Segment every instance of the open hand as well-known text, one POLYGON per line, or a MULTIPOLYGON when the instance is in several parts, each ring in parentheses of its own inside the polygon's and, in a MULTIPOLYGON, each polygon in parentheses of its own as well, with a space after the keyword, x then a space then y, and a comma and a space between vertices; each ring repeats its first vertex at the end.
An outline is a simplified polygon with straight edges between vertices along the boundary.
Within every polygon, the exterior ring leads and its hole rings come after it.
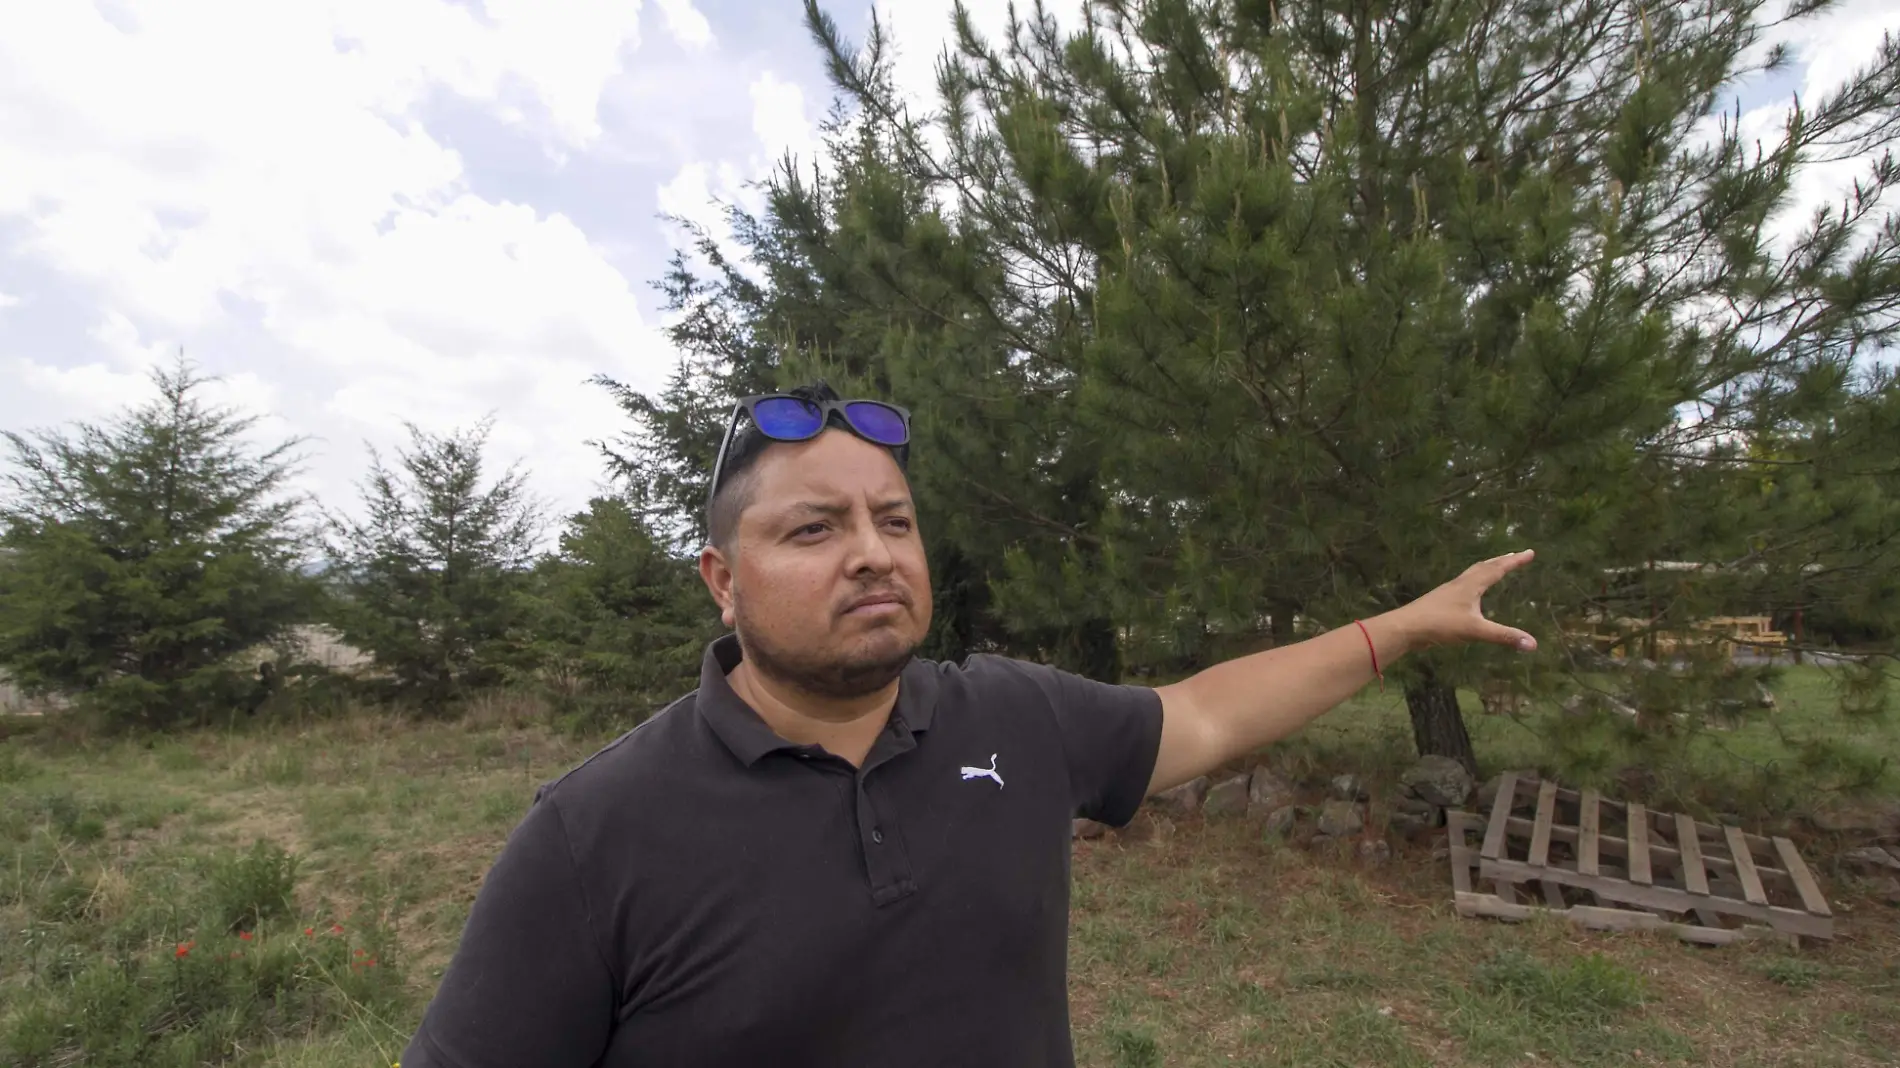
POLYGON ((1527 550, 1476 563, 1458 577, 1434 589, 1394 613, 1404 617, 1404 630, 1412 648, 1467 642, 1485 642, 1511 646, 1523 652, 1535 651, 1537 644, 1535 638, 1527 632, 1490 621, 1484 616, 1481 603, 1484 593, 1511 572, 1531 562, 1535 552, 1527 550))

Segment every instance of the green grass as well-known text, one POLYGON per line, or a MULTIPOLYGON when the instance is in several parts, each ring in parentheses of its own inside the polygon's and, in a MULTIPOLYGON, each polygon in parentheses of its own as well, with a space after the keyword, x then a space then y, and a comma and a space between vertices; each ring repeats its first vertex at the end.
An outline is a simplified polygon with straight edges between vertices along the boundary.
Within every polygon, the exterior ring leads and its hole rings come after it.
MULTIPOLYGON (((59 744, 17 735, 0 742, 0 1064, 386 1066, 406 1041, 456 942, 482 875, 539 784, 583 758, 602 742, 514 722, 415 724, 362 713, 304 728, 59 744)), ((1659 937, 1581 933, 1555 924, 1504 925, 1456 918, 1443 865, 1414 845, 1377 870, 1261 836, 1243 823, 1187 821, 1153 844, 1112 836, 1076 847, 1070 963, 1078 1061, 1089 1068, 1134 1066, 1628 1064, 1865 1065, 1891 1063, 1900 1043, 1900 935, 1893 910, 1837 879, 1827 889, 1847 904, 1836 943, 1797 950, 1756 945, 1694 950, 1659 937)), ((1397 694, 1364 694, 1272 755, 1291 774, 1317 783, 1343 769, 1386 784, 1411 760, 1409 729, 1397 694)), ((1764 821, 1827 792, 1774 730, 1758 724, 1690 739, 1690 768, 1668 782, 1697 803, 1733 803, 1766 765, 1785 769, 1779 792, 1750 794, 1764 821)), ((1826 678, 1811 670, 1781 679, 1783 731, 1844 738, 1881 756, 1900 750, 1895 734, 1828 713, 1826 678)), ((1474 699, 1469 720, 1487 766, 1553 768, 1562 760, 1538 740, 1553 713, 1536 710, 1522 721, 1478 715, 1474 699)))
MULTIPOLYGON (((1488 774, 1507 768, 1536 770, 1571 784, 1624 793, 1619 776, 1640 774, 1647 802, 1705 816, 1726 812, 1769 821, 1852 795, 1900 797, 1900 726, 1893 717, 1857 717, 1841 715, 1837 673, 1812 666, 1782 668, 1772 684, 1779 706, 1775 711, 1753 711, 1732 725, 1672 724, 1672 735, 1638 739, 1614 716, 1586 722, 1561 715, 1554 702, 1534 703, 1522 716, 1485 715, 1475 693, 1461 692, 1460 698, 1474 746, 1488 774)), ((1392 782, 1416 757, 1402 695, 1395 688, 1383 694, 1371 688, 1309 726, 1281 746, 1275 761, 1297 774, 1346 767, 1374 781, 1392 782)))

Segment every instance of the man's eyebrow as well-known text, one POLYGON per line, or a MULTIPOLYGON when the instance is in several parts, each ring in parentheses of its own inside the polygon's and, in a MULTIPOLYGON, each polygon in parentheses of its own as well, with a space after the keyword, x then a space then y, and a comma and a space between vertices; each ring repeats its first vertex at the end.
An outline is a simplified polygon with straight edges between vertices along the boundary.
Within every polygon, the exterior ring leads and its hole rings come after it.
POLYGON ((786 506, 781 513, 785 517, 794 517, 810 514, 816 514, 830 517, 848 514, 850 505, 832 502, 799 501, 786 506))
MULTIPOLYGON (((782 516, 791 517, 813 514, 831 517, 846 515, 852 510, 851 505, 846 503, 815 501, 798 501, 787 506, 781 511, 782 516)), ((878 514, 913 508, 913 502, 908 496, 901 496, 884 499, 873 504, 872 511, 878 514)))

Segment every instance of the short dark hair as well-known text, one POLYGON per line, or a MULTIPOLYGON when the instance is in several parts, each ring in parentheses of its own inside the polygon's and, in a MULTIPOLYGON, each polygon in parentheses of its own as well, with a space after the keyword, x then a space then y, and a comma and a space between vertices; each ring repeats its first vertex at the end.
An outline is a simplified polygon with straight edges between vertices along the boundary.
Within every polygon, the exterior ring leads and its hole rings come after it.
MULTIPOLYGON (((758 461, 775 441, 762 433, 748 420, 743 420, 735 431, 719 475, 720 484, 707 509, 707 532, 712 545, 728 552, 741 514, 751 503, 754 486, 754 469, 758 461)), ((823 380, 782 391, 813 402, 842 400, 841 396, 823 380)), ((907 472, 908 446, 887 448, 902 472, 907 472)), ((830 425, 838 425, 842 420, 834 412, 830 425)))

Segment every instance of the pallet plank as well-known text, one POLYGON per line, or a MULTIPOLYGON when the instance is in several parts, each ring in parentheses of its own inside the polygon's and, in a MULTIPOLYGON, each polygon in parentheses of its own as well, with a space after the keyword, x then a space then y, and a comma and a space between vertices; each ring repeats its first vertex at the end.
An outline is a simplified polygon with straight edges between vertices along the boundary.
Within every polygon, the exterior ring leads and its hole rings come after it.
POLYGON ((1784 837, 1776 836, 1772 840, 1785 868, 1793 880, 1805 909, 1810 913, 1820 916, 1831 916, 1831 912, 1812 875, 1791 841, 1784 837))
POLYGON ((1518 779, 1517 772, 1505 772, 1493 805, 1489 823, 1481 851, 1483 858, 1501 859, 1506 843, 1506 835, 1510 812, 1514 802, 1518 779))
POLYGON ((1702 853, 1695 821, 1687 814, 1678 813, 1675 817, 1678 848, 1681 854, 1683 878, 1687 889, 1693 894, 1706 895, 1710 892, 1707 875, 1702 860, 1702 853))
POLYGON ((1594 790, 1585 790, 1581 793, 1578 856, 1578 870, 1582 874, 1595 876, 1599 873, 1599 794, 1594 790))
MULTIPOLYGON (((1754 850, 1765 852, 1773 849, 1771 838, 1744 832, 1744 838, 1754 850)), ((1560 786, 1558 792, 1558 801, 1566 803, 1579 802, 1582 791, 1560 786)), ((1611 811, 1624 809, 1624 802, 1604 797, 1600 803, 1611 811)), ((1560 836, 1555 840, 1564 840, 1560 836)))
POLYGON ((1454 891, 1458 895, 1471 894, 1471 869, 1475 863, 1466 839, 1465 825, 1462 821, 1466 814, 1458 811, 1447 811, 1450 846, 1450 861, 1454 891))
POLYGON ((1767 898, 1748 844, 1739 828, 1731 826, 1725 828, 1725 836, 1741 882, 1745 900, 1751 903, 1761 905, 1767 904, 1767 898))
POLYGON ((1558 867, 1533 868, 1519 861, 1501 860, 1481 860, 1479 875, 1500 885, 1531 879, 1547 879, 1578 887, 1591 893, 1603 904, 1612 903, 1679 914, 1701 909, 1770 925, 1784 932, 1826 939, 1834 937, 1832 918, 1794 909, 1757 905, 1737 899, 1692 895, 1685 890, 1659 885, 1642 885, 1605 876, 1589 877, 1558 867))
POLYGON ((1628 855, 1631 882, 1649 886, 1653 882, 1648 837, 1647 812, 1641 804, 1631 802, 1627 804, 1628 822, 1628 855))
POLYGON ((1557 782, 1546 780, 1540 786, 1534 828, 1529 851, 1529 864, 1540 867, 1547 865, 1555 807, 1557 788, 1557 782))
POLYGON ((1685 941, 1713 945, 1724 945, 1742 940, 1773 936, 1778 933, 1769 928, 1747 927, 1733 929, 1711 928, 1673 922, 1649 913, 1595 906, 1575 905, 1563 910, 1542 909, 1534 906, 1505 903, 1492 896, 1476 893, 1460 893, 1455 896, 1455 909, 1461 916, 1491 918, 1509 921, 1525 921, 1540 913, 1554 914, 1582 927, 1601 930, 1634 931, 1658 930, 1670 932, 1685 941))
MULTIPOLYGON (((1625 838, 1599 831, 1599 867, 1616 859, 1628 859, 1628 844, 1625 838)), ((1791 893, 1795 892, 1793 881, 1785 870, 1757 861, 1757 871, 1766 886, 1785 888, 1791 893)), ((1672 845, 1652 840, 1649 848, 1653 863, 1672 869, 1680 864, 1680 853, 1672 845)), ((1726 857, 1704 852, 1703 862, 1712 880, 1718 877, 1734 877, 1735 863, 1726 857)), ((1580 843, 1581 833, 1580 828, 1554 823, 1552 829, 1552 842, 1576 845, 1580 843)), ((1533 820, 1514 817, 1507 822, 1508 836, 1528 839, 1534 831, 1533 820)), ((1772 850, 1772 844, 1762 838, 1762 845, 1755 845, 1754 836, 1744 835, 1744 840, 1755 848, 1772 850)), ((1603 811, 1608 811, 1613 803, 1606 799, 1600 802, 1603 811)), ((1560 789, 1559 801, 1564 797, 1560 789)))

